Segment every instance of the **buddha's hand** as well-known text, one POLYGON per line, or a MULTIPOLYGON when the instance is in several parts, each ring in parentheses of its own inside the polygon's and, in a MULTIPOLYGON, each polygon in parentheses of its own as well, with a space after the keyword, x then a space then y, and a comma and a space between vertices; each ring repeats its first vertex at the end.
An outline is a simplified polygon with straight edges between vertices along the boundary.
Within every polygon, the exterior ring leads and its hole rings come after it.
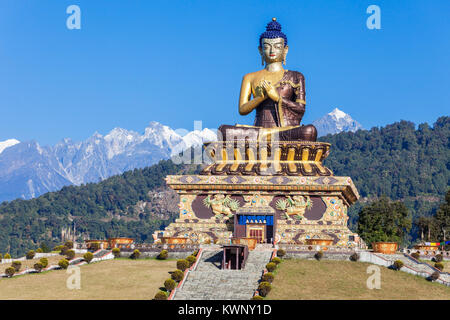
POLYGON ((279 98, 279 96, 276 90, 272 85, 271 83, 265 80, 264 79, 261 83, 269 98, 276 102, 278 102, 279 98))
POLYGON ((258 97, 265 98, 265 90, 263 86, 257 86, 255 89, 255 97, 258 97))

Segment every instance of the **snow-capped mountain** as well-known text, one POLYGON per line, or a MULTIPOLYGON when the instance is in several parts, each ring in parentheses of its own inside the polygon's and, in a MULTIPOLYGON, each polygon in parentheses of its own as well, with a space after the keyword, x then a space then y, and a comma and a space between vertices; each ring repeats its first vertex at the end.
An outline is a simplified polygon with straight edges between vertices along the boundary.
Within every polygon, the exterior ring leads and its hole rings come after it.
POLYGON ((318 136, 324 136, 328 134, 335 134, 344 131, 349 131, 354 132, 359 129, 363 129, 363 127, 349 115, 342 111, 336 108, 332 111, 321 118, 314 121, 313 124, 318 130, 318 136))
POLYGON ((5 149, 21 142, 15 139, 7 139, 9 140, 1 141, 0 142, 0 153, 2 153, 5 149))
MULTIPOLYGON (((18 198, 29 199, 50 191, 55 191, 67 185, 78 185, 91 182, 97 182, 125 171, 152 165, 163 159, 167 159, 176 155, 192 146, 198 146, 204 142, 217 140, 216 130, 207 129, 191 131, 183 134, 157 122, 151 122, 142 134, 117 127, 104 136, 96 132, 85 141, 75 142, 68 138, 64 139, 53 146, 41 146, 36 142, 23 142, 13 139, 0 142, 0 201, 9 200, 18 198)), ((344 131, 355 131, 363 127, 347 114, 337 108, 313 123, 318 129, 319 136, 344 131)))
POLYGON ((216 140, 216 134, 212 129, 194 130, 182 136, 169 127, 156 122, 151 122, 142 135, 136 132, 120 128, 116 128, 104 136, 95 132, 91 137, 81 142, 75 142, 67 138, 50 147, 44 147, 35 142, 20 142, 16 140, 0 143, 0 148, 6 146, 0 150, 0 201, 18 198, 29 199, 50 191, 56 191, 64 186, 73 184, 78 185, 90 182, 96 182, 125 171, 148 166, 156 163, 162 159, 167 159, 192 146, 200 145, 204 142, 216 140))

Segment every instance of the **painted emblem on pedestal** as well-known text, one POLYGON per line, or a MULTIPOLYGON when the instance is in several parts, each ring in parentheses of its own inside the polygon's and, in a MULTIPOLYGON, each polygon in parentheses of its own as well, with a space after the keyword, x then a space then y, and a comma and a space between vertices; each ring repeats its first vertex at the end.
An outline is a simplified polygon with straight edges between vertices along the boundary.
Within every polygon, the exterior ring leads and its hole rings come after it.
POLYGON ((276 203, 276 208, 281 211, 285 213, 287 219, 292 220, 291 215, 296 219, 300 220, 302 219, 306 209, 312 208, 312 202, 309 196, 287 196, 286 199, 279 199, 276 203))
POLYGON ((260 208, 261 207, 269 207, 269 204, 273 196, 263 196, 258 193, 253 193, 255 194, 248 195, 244 195, 244 200, 245 202, 244 207, 260 208))
POLYGON ((239 207, 239 203, 236 199, 231 199, 229 195, 226 196, 222 194, 215 194, 212 199, 209 194, 203 201, 203 203, 207 208, 211 208, 214 214, 219 216, 223 215, 229 217, 233 215, 232 211, 236 211, 239 207))

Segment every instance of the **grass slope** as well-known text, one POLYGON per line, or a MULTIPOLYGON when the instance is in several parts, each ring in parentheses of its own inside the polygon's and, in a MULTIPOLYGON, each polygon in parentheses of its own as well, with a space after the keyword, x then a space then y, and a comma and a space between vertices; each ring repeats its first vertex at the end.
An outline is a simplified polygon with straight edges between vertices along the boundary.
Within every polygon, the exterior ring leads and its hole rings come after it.
POLYGON ((69 299, 99 299, 103 300, 110 299, 117 300, 140 299, 152 299, 167 278, 171 278, 168 272, 175 270, 175 260, 167 260, 141 259, 137 260, 123 259, 115 259, 81 266, 81 289, 67 289, 66 282, 71 275, 64 270, 55 270, 39 274, 30 274, 13 278, 4 278, 0 280, 0 300, 13 299, 28 299, 32 300, 43 299, 62 300, 69 299))
POLYGON ((311 299, 316 300, 333 299, 331 300, 344 299, 354 300, 359 299, 380 300, 415 299, 441 299, 450 300, 450 288, 438 283, 431 283, 423 278, 400 271, 394 271, 381 266, 381 289, 367 289, 366 282, 370 275, 365 272, 370 264, 366 263, 346 261, 334 261, 324 260, 320 261, 308 260, 289 259, 283 261, 276 272, 272 290, 268 295, 267 299, 296 300, 311 299))

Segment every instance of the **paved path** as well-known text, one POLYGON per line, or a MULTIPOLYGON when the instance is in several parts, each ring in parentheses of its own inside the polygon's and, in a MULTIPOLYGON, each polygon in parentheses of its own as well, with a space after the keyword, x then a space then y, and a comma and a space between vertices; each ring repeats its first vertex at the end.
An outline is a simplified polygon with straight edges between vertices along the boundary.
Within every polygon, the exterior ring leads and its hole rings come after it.
POLYGON ((218 250, 208 251, 204 251, 198 264, 196 270, 189 272, 183 286, 177 290, 174 299, 177 300, 247 300, 251 299, 261 277, 266 264, 270 261, 272 253, 271 249, 264 250, 250 251, 244 270, 222 270, 220 269, 223 256, 223 252, 218 250))

